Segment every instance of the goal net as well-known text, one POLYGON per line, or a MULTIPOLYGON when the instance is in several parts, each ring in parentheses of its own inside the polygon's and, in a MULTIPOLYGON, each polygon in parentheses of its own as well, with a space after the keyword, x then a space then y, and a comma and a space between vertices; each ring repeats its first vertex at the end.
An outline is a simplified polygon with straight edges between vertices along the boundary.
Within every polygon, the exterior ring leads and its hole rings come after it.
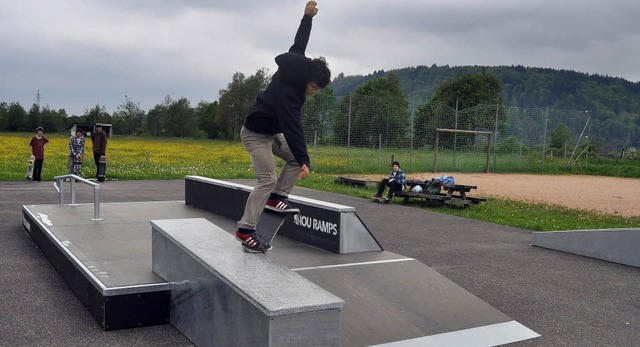
POLYGON ((462 130, 437 128, 436 133, 434 147, 434 172, 457 171, 469 172, 480 171, 489 172, 491 149, 491 139, 492 133, 487 131, 462 130))

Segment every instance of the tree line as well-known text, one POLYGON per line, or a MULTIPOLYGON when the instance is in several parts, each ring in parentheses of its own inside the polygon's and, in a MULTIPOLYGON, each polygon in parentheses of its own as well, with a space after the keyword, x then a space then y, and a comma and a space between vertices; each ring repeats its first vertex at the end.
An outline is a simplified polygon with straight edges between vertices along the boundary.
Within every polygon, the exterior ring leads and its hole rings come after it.
POLYGON ((331 84, 337 97, 350 94, 359 86, 369 80, 383 77, 393 73, 400 81, 402 91, 409 103, 417 107, 434 96, 440 87, 448 81, 453 81, 468 75, 487 74, 497 77, 502 86, 501 99, 505 107, 535 108, 551 108, 559 110, 572 110, 588 112, 600 136, 623 147, 640 145, 640 82, 631 82, 621 78, 590 74, 567 70, 518 66, 439 66, 438 65, 410 67, 388 71, 380 70, 367 75, 346 76, 342 74, 338 75, 331 84))
POLYGON ((124 100, 113 113, 109 113, 104 106, 98 104, 79 116, 69 116, 64 109, 54 110, 47 107, 41 108, 34 103, 28 111, 17 102, 0 102, 0 131, 33 132, 38 126, 42 126, 50 133, 65 132, 74 123, 111 123, 115 134, 128 135, 146 134, 161 137, 204 137, 229 140, 236 140, 245 115, 249 110, 258 93, 265 88, 270 79, 266 69, 260 69, 254 75, 247 77, 239 72, 235 73, 232 80, 225 89, 219 91, 219 99, 213 102, 201 101, 193 107, 187 98, 172 99, 168 94, 162 102, 147 111, 141 109, 140 104, 126 95, 124 100))
MULTIPOLYGON (((493 109, 469 114, 463 113, 457 128, 470 130, 493 129, 498 118, 498 131, 504 131, 508 121, 505 106, 548 107, 590 110, 601 138, 616 139, 627 145, 640 143, 640 84, 609 77, 583 74, 571 71, 520 67, 439 67, 434 65, 430 67, 421 66, 390 71, 378 71, 366 76, 345 76, 341 74, 322 92, 308 99, 303 110, 303 120, 308 140, 334 144, 366 147, 379 145, 381 141, 388 146, 404 146, 410 140, 415 140, 414 145, 425 145, 433 142, 434 130, 452 110, 472 108, 480 104, 497 105, 493 109), (425 135, 417 139, 409 139, 408 131, 425 135), (410 129, 412 122, 416 128, 410 129)), ((48 132, 62 132, 75 122, 93 123, 97 122, 112 123, 115 134, 181 137, 206 137, 215 139, 238 140, 240 128, 258 93, 266 87, 271 77, 266 69, 259 69, 250 77, 236 71, 227 87, 219 91, 217 102, 202 101, 193 106, 186 98, 174 99, 168 96, 159 104, 147 111, 142 110, 139 104, 127 96, 112 114, 98 104, 79 116, 68 116, 64 110, 41 109, 35 104, 27 111, 18 103, 0 103, 0 131, 32 131, 38 126, 44 126, 48 132)), ((560 129, 557 134, 565 134, 561 138, 566 137, 566 131, 560 129)))

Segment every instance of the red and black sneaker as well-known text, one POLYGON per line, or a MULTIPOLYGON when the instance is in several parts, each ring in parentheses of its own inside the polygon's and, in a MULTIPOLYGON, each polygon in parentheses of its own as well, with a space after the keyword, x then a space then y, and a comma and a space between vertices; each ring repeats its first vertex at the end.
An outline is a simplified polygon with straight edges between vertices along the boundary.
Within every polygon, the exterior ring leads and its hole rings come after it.
POLYGON ((287 199, 278 198, 274 198, 276 199, 271 199, 266 202, 265 208, 270 210, 273 211, 281 213, 288 213, 295 214, 300 213, 300 209, 290 206, 286 200, 287 199))
POLYGON ((262 253, 272 249, 273 247, 268 243, 263 240, 255 231, 250 233, 241 233, 240 230, 237 230, 235 235, 237 240, 239 240, 247 251, 255 253, 262 253))

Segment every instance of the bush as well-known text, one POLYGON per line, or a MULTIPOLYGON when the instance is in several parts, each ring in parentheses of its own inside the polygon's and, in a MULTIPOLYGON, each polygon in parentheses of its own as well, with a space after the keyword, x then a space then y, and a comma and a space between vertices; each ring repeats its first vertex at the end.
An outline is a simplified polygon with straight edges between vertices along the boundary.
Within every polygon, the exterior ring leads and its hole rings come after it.
MULTIPOLYGON (((520 140, 514 135, 508 137, 501 141, 497 144, 495 149, 496 153, 512 154, 516 154, 520 152, 520 148, 521 144, 520 140)), ((528 150, 524 147, 522 149, 524 153, 528 150)))
POLYGON ((630 147, 625 151, 624 158, 625 159, 635 160, 638 159, 638 155, 637 150, 635 147, 630 147))

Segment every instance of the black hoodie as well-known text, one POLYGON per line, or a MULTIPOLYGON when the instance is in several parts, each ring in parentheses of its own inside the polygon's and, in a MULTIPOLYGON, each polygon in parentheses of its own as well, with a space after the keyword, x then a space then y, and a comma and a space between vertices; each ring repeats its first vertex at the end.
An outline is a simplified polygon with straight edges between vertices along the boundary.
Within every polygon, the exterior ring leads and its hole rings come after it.
POLYGON ((311 15, 304 15, 296 34, 293 44, 287 53, 283 53, 275 58, 278 68, 267 88, 257 96, 256 100, 251 110, 245 119, 244 126, 253 132, 272 135, 283 133, 292 153, 299 164, 310 166, 301 119, 301 111, 306 98, 306 86, 310 79, 309 70, 312 60, 304 56, 311 30, 312 20, 311 15))

